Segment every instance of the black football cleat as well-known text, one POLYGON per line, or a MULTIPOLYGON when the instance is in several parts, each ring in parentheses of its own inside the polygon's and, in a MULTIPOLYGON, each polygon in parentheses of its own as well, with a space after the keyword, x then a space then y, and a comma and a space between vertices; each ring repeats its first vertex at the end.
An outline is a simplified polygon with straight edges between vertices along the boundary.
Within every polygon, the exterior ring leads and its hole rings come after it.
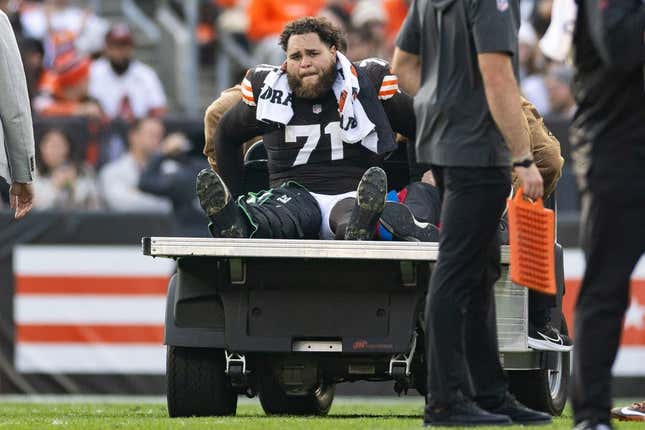
POLYGON ((393 202, 387 202, 381 215, 380 220, 381 225, 389 232, 391 233, 394 239, 405 241, 430 242, 439 242, 439 230, 435 225, 417 220, 407 206, 404 204, 393 202))
POLYGON ((363 175, 357 189, 356 203, 352 211, 350 219, 345 232, 344 240, 371 240, 375 234, 377 223, 385 205, 387 190, 387 177, 385 172, 379 167, 371 167, 363 175))
POLYGON ((210 220, 209 229, 213 237, 226 238, 249 238, 249 228, 248 223, 240 208, 236 205, 226 185, 222 179, 217 173, 210 169, 204 169, 198 173, 196 181, 196 192, 201 206, 204 211, 210 220))

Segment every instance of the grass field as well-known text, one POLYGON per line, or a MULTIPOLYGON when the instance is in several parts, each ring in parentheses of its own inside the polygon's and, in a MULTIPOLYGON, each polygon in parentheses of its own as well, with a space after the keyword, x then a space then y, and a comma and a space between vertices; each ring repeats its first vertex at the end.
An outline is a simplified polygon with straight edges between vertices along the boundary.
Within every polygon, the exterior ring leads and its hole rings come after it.
MULTIPOLYGON (((423 405, 421 401, 377 400, 373 401, 364 398, 358 401, 340 398, 336 400, 329 416, 321 418, 303 417, 266 417, 256 401, 244 401, 239 404, 237 417, 173 419, 168 418, 165 404, 158 402, 103 403, 100 399, 93 403, 74 403, 52 400, 45 402, 27 402, 19 400, 0 401, 0 429, 22 430, 65 429, 81 430, 112 429, 148 429, 152 430, 193 429, 256 429, 260 430, 309 429, 384 429, 414 429, 421 428, 421 415, 423 405)), ((551 426, 545 426, 540 428, 559 429, 571 429, 572 423, 570 410, 563 417, 557 418, 551 426)), ((643 423, 616 423, 615 428, 621 430, 643 429, 643 423)), ((519 426, 505 428, 524 428, 519 426)))

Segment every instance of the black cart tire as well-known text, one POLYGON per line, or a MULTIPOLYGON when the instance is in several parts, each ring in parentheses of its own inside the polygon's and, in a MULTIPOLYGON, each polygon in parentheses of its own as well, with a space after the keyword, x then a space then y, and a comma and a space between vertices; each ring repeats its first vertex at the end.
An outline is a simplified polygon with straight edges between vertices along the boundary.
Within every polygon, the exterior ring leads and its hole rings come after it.
POLYGON ((322 383, 313 391, 304 395, 288 395, 275 379, 273 375, 267 375, 262 378, 262 382, 259 391, 259 399, 262 407, 267 415, 296 415, 303 416, 308 415, 323 416, 328 414, 333 402, 335 391, 335 385, 322 383))
POLYGON ((170 417, 211 416, 235 415, 237 404, 237 395, 225 374, 225 362, 223 350, 210 348, 195 348, 168 346, 167 351, 167 404, 170 417))
MULTIPOLYGON (((554 416, 561 416, 567 402, 568 387, 570 375, 570 352, 560 352, 558 355, 557 368, 554 370, 543 370, 515 371, 509 372, 510 389, 520 402, 531 408, 549 413, 554 416)), ((560 332, 564 334, 568 334, 568 329, 566 321, 562 315, 560 332)))

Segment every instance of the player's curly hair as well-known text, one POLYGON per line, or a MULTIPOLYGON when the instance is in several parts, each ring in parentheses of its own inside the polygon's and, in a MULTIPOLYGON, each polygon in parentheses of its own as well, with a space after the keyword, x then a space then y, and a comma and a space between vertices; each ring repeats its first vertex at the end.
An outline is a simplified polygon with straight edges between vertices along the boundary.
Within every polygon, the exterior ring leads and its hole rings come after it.
POLYGON ((292 21, 286 25, 280 36, 279 41, 281 47, 286 53, 289 39, 293 35, 299 35, 311 33, 317 33, 321 41, 329 47, 334 46, 343 53, 347 49, 347 43, 340 29, 333 24, 327 19, 323 17, 306 17, 292 21))

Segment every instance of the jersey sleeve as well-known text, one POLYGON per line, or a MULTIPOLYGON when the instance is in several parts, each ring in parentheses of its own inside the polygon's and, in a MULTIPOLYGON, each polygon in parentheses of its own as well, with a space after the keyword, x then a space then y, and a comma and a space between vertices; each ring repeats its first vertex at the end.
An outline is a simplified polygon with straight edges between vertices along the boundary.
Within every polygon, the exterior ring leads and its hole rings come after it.
POLYGON ((400 92, 398 84, 398 79, 396 75, 392 73, 390 65, 387 61, 377 58, 371 58, 360 61, 359 66, 368 76, 373 83, 378 95, 379 100, 384 101, 391 98, 400 92))
POLYGON ((242 95, 242 101, 249 106, 256 107, 265 79, 269 72, 277 70, 276 66, 266 65, 260 65, 248 70, 244 78, 241 83, 242 95))
POLYGON ((477 53, 480 54, 485 53, 500 52, 515 56, 517 51, 517 39, 518 29, 511 13, 511 5, 509 0, 480 0, 474 3, 475 7, 473 15, 471 19, 472 33, 477 53))

